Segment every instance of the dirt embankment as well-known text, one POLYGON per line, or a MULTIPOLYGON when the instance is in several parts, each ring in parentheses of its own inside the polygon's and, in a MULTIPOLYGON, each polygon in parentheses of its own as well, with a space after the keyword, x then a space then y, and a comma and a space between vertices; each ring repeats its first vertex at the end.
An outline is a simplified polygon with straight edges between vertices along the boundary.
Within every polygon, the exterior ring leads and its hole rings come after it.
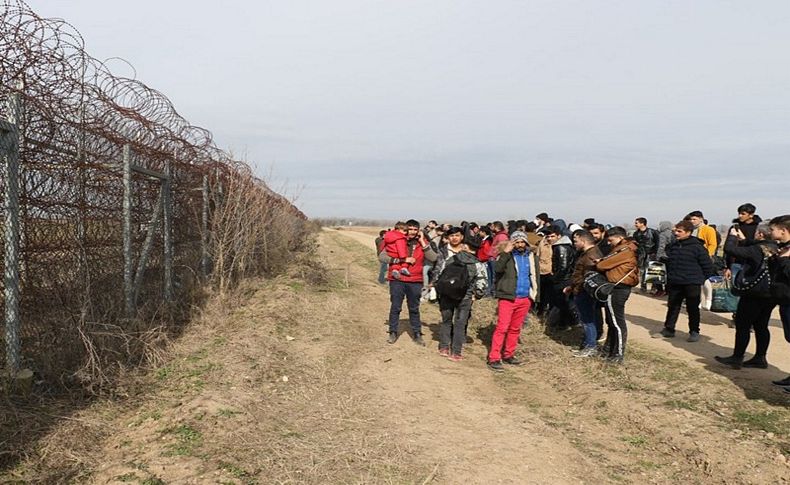
MULTIPOLYGON (((493 375, 483 364, 493 324, 494 302, 486 299, 475 304, 464 361, 455 364, 436 354, 439 315, 434 305, 423 304, 422 318, 429 347, 416 347, 404 333, 394 345, 386 345, 387 288, 374 283, 377 269, 371 235, 328 230, 321 233, 319 254, 324 266, 304 262, 285 277, 251 286, 232 304, 207 312, 175 347, 173 359, 135 384, 135 397, 95 405, 73 415, 40 442, 37 451, 4 476, 11 478, 109 483, 645 483, 786 483, 790 476, 790 399, 770 387, 769 380, 790 370, 782 364, 766 371, 728 371, 709 365, 707 355, 730 345, 716 342, 706 325, 702 333, 710 337, 698 345, 645 339, 640 334, 660 319, 661 303, 635 295, 628 305, 632 341, 626 366, 608 366, 599 361, 574 359, 568 350, 578 337, 573 331, 550 336, 535 322, 526 329, 520 354, 528 364, 493 375), (92 436, 89 443, 79 441, 79 436, 92 436)), ((731 332, 722 321, 715 330, 731 332)), ((783 343, 776 341, 772 351, 778 352, 783 343)))

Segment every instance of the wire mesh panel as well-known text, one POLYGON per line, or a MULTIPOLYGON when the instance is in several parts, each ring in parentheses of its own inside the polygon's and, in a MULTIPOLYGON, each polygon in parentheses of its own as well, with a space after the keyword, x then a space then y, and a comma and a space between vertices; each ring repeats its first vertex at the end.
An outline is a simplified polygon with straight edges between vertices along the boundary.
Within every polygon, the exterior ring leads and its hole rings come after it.
MULTIPOLYGON (((7 336, 3 334, 0 356, 8 367, 28 366, 43 376, 62 380, 75 377, 105 347, 114 352, 128 352, 128 334, 147 329, 137 317, 149 315, 165 296, 166 274, 177 305, 189 288, 186 280, 200 274, 207 236, 204 213, 216 210, 219 187, 230 186, 233 178, 250 176, 250 169, 214 146, 210 133, 183 120, 165 96, 138 81, 114 76, 105 65, 86 54, 80 34, 65 21, 40 18, 22 1, 0 1, 0 120, 14 120, 17 129, 19 233, 0 238, 0 251, 7 256, 8 238, 19 247, 17 262, 4 257, 0 264, 5 272, 16 267, 19 289, 19 314, 16 322, 22 347, 19 363, 6 355, 7 336), (127 313, 125 269, 131 266, 134 289, 133 316, 127 313), (124 255, 124 202, 129 208, 129 248, 124 255), (124 147, 130 156, 129 192, 124 192, 124 147), (212 191, 208 205, 204 195, 204 180, 208 180, 212 191), (18 99, 19 113, 9 111, 11 99, 18 99), (164 238, 165 218, 170 231, 164 238)), ((305 215, 258 180, 254 186, 275 204, 286 205, 294 219, 305 220, 305 215)), ((3 195, 0 216, 5 223, 11 220, 8 210, 14 203, 3 195)), ((5 169, 0 172, 1 195, 10 181, 5 169)), ((0 147, 0 157, 12 148, 0 147)), ((3 312, 9 308, 3 296, 3 312)))

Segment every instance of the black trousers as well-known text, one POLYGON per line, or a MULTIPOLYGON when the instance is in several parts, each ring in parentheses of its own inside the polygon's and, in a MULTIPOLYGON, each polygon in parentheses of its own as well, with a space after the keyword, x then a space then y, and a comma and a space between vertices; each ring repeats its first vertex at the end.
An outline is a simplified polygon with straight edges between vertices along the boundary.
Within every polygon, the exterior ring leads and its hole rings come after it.
POLYGON ((471 314, 472 300, 471 295, 459 301, 442 298, 439 299, 439 306, 442 320, 440 325, 439 340, 439 348, 450 348, 452 354, 461 355, 466 336, 466 328, 471 314))
POLYGON ((770 342, 770 333, 768 327, 772 311, 776 305, 771 299, 756 298, 747 296, 742 296, 739 301, 736 312, 735 321, 736 331, 733 355, 737 357, 743 357, 750 341, 750 329, 754 328, 756 344, 755 356, 764 358, 767 352, 770 342))
POLYGON ((628 333, 625 315, 625 305, 631 294, 631 287, 619 284, 614 289, 606 304, 607 317, 611 317, 612 323, 607 332, 607 339, 604 347, 610 356, 620 357, 624 356, 628 333))
POLYGON ((668 307, 664 326, 674 332, 683 302, 685 300, 689 323, 689 332, 700 332, 700 311, 699 307, 701 299, 701 285, 668 285, 668 307))

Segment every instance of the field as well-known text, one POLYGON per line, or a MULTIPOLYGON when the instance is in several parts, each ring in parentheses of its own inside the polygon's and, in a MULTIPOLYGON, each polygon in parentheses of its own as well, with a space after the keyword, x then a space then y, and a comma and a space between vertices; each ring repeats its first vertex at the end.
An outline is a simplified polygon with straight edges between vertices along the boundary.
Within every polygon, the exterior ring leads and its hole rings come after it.
POLYGON ((786 343, 776 338, 768 355, 771 369, 733 371, 717 366, 710 356, 727 352, 733 335, 723 316, 703 314, 703 339, 697 344, 649 339, 648 332, 661 326, 663 302, 634 294, 627 307, 631 334, 626 365, 613 367, 596 360, 576 360, 569 352, 579 336, 572 331, 549 336, 535 319, 524 332, 520 354, 528 364, 496 375, 483 365, 495 311, 491 299, 475 303, 464 361, 455 364, 436 354, 439 315, 435 305, 423 305, 423 330, 429 342, 426 348, 415 346, 405 332, 394 345, 387 345, 385 320, 389 304, 386 287, 374 283, 377 269, 370 232, 322 230, 317 254, 301 260, 283 277, 246 283, 231 300, 209 306, 171 349, 169 361, 150 372, 130 377, 117 396, 68 415, 27 450, 26 456, 1 477, 7 480, 110 483, 447 483, 787 483, 790 478, 790 397, 771 387, 770 380, 790 373, 786 343))

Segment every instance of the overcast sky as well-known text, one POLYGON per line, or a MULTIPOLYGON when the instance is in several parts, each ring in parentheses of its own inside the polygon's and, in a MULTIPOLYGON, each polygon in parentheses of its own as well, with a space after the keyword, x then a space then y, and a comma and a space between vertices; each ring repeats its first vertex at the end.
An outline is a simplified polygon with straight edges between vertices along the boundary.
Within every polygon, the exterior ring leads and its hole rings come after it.
MULTIPOLYGON (((218 146, 246 156, 263 176, 272 170, 275 189, 285 185, 310 217, 339 216, 489 220, 528 217, 542 211, 574 221, 593 216, 604 222, 621 223, 643 215, 651 221, 679 219, 690 210, 702 210, 713 223, 731 219, 739 203, 753 201, 764 216, 790 213, 790 1, 677 1, 391 0, 169 1, 29 0, 29 5, 42 16, 65 18, 83 34, 88 51, 98 59, 119 56, 134 64, 138 79, 168 96, 185 118, 214 132, 218 146)), ((129 68, 114 60, 111 65, 118 74, 131 75, 129 68)))

